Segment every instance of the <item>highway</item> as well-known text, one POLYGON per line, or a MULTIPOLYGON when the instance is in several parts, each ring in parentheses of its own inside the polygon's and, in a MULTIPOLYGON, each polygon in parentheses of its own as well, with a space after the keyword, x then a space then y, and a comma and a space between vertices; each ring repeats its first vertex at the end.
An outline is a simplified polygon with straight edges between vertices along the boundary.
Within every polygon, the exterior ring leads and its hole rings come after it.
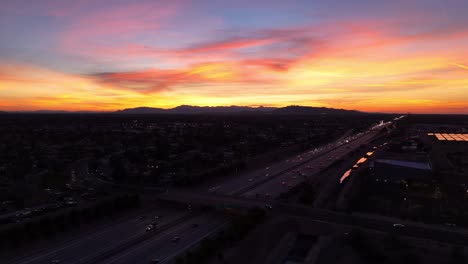
MULTIPOLYGON (((358 214, 348 214, 340 212, 322 209, 314 208, 307 206, 285 203, 271 200, 272 210, 284 214, 296 216, 307 217, 314 221, 320 221, 332 224, 338 224, 365 229, 375 230, 385 232, 393 232, 401 235, 450 243, 464 245, 468 245, 468 231, 463 229, 443 227, 418 223, 391 218, 372 215, 358 214), (394 223, 400 223, 406 227, 394 227, 394 223)), ((222 205, 226 208, 249 208, 254 206, 263 207, 266 202, 255 199, 250 199, 242 197, 235 197, 223 195, 203 194, 196 194, 185 192, 172 193, 163 195, 162 199, 174 201, 183 201, 190 200, 193 204, 218 206, 222 205)))
MULTIPOLYGON (((330 164, 337 158, 344 155, 353 149, 357 148, 362 144, 367 143, 374 138, 376 132, 370 132, 344 139, 341 143, 335 142, 322 147, 305 152, 290 159, 279 162, 269 167, 227 179, 221 179, 223 188, 212 188, 217 186, 216 185, 207 189, 189 190, 195 195, 198 193, 216 197, 222 195, 227 198, 237 200, 236 196, 250 197, 251 190, 261 189, 272 194, 270 198, 272 199, 288 188, 276 182, 284 175, 292 174, 292 168, 301 170, 309 166, 309 159, 314 164, 312 169, 314 174, 330 164), (267 177, 260 181, 260 177, 267 177), (345 140, 350 142, 346 144, 345 140), (248 180, 252 178, 256 180, 248 180)), ((227 222, 227 219, 221 219, 206 215, 202 215, 183 223, 154 237, 134 246, 128 248, 124 251, 111 257, 100 263, 133 263, 158 259, 161 261, 169 261, 175 257, 190 246, 195 244, 205 236, 214 233, 227 222), (170 240, 176 236, 181 237, 180 241, 175 243, 170 240), (200 224, 198 228, 191 228, 192 223, 200 224)), ((197 200, 191 195, 185 196, 180 194, 186 193, 175 190, 169 190, 168 194, 163 194, 162 197, 166 196, 173 201, 175 200, 182 203, 196 203, 197 200), (173 197, 178 197, 181 199, 173 199, 173 197)), ((296 177, 294 184, 301 182, 305 179, 302 177, 296 177)), ((253 201, 244 198, 246 202, 251 206, 253 201)), ((257 202, 257 206, 263 207, 264 202, 257 202)), ((226 205, 231 204, 227 201, 226 205)))
POLYGON ((284 192, 288 185, 291 187, 305 180, 297 174, 293 174, 293 170, 298 170, 307 175, 312 175, 316 174, 340 157, 344 156, 352 150, 357 148, 361 145, 369 142, 376 136, 377 132, 373 131, 368 131, 339 140, 317 148, 312 149, 285 160, 279 161, 270 166, 249 172, 213 180, 201 185, 190 189, 191 191, 206 192, 216 194, 241 195, 249 197, 260 195, 270 194, 270 198, 276 198, 280 193, 284 192), (284 185, 280 184, 285 181, 284 185))
POLYGON ((170 262, 173 258, 177 256, 182 252, 196 244, 205 237, 214 233, 225 225, 229 220, 225 217, 210 215, 200 215, 172 228, 160 233, 160 234, 124 251, 122 251, 108 259, 98 263, 112 263, 116 264, 121 263, 149 263, 153 259, 159 259, 161 263, 170 262), (179 241, 172 241, 176 237, 180 237, 179 241), (199 225, 196 227, 193 225, 199 225))
MULTIPOLYGON (((352 150, 357 149, 360 145, 369 143, 374 137, 376 133, 369 133, 347 144, 339 146, 330 151, 323 151, 323 154, 309 157, 300 156, 296 158, 303 158, 310 161, 304 163, 298 167, 273 177, 273 179, 253 188, 247 188, 245 192, 241 195, 245 197, 259 198, 263 197, 267 199, 273 199, 278 197, 281 193, 286 192, 289 188, 293 187, 304 180, 305 178, 320 177, 319 173, 329 166, 338 159, 345 157, 352 150)), ((322 179, 318 178, 317 181, 326 181, 329 179, 322 179)))
POLYGON ((134 217, 100 230, 93 233, 84 235, 64 242, 52 248, 45 248, 29 255, 19 257, 11 260, 7 260, 2 263, 21 263, 25 264, 32 263, 49 263, 54 260, 59 260, 63 263, 82 263, 117 247, 126 242, 139 237, 145 235, 147 226, 152 222, 157 221, 159 226, 164 226, 184 217, 187 213, 179 210, 161 209, 156 209, 147 213, 145 218, 134 217), (158 221, 153 217, 158 216, 162 216, 158 221))
MULTIPOLYGON (((82 264, 97 263, 141 263, 156 258, 164 262, 169 262, 180 253, 198 243, 202 238, 215 232, 227 223, 227 218, 205 214, 192 217, 187 217, 183 211, 166 212, 152 211, 143 219, 135 218, 78 238, 70 240, 50 249, 45 249, 29 255, 16 258, 6 263, 49 263, 54 260, 58 260, 62 263, 78 263, 82 264), (168 226, 159 230, 146 232, 145 228, 153 221, 154 215, 166 215, 158 221, 158 226, 168 226), (170 241, 175 237, 181 237, 178 242, 170 241), (192 225, 199 224, 198 228, 192 225)), ((348 137, 321 147, 310 150, 265 168, 227 178, 219 179, 204 186, 198 191, 194 189, 188 190, 191 194, 187 196, 182 194, 177 190, 172 190, 161 196, 173 201, 176 196, 183 203, 196 203, 193 194, 199 193, 235 206, 241 200, 245 206, 264 206, 265 202, 256 200, 248 199, 262 194, 270 194, 263 199, 272 200, 290 187, 304 180, 304 175, 309 176, 317 175, 323 169, 339 158, 361 145, 369 142, 376 136, 377 132, 370 131, 348 137), (233 199, 232 202, 227 201, 223 199, 233 199), (223 198, 219 199, 222 194, 223 198)), ((214 200, 209 200, 212 205, 214 200)), ((202 200, 207 199, 203 195, 202 200)))

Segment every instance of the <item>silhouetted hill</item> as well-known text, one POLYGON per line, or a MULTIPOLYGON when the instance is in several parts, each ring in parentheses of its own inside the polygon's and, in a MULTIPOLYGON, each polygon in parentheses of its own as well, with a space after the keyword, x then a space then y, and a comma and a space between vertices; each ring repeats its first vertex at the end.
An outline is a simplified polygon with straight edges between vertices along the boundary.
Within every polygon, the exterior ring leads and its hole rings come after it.
POLYGON ((256 107, 233 106, 221 106, 207 107, 203 107, 186 105, 182 105, 168 110, 169 113, 184 114, 190 113, 194 114, 209 113, 229 113, 252 112, 267 112, 273 110, 274 108, 259 107, 255 108, 256 107))
POLYGON ((121 114, 210 114, 233 113, 265 113, 287 115, 310 115, 333 114, 358 114, 363 112, 351 110, 337 109, 320 107, 293 106, 289 106, 281 108, 269 107, 257 107, 235 106, 221 106, 207 107, 209 106, 202 107, 196 106, 182 105, 174 108, 168 109, 145 107, 130 108, 117 111, 114 113, 121 114))
POLYGON ((119 110, 113 113, 126 114, 158 114, 165 113, 169 110, 160 108, 142 107, 138 107, 136 108, 126 108, 128 109, 119 110))
POLYGON ((274 110, 275 108, 265 107, 261 107, 253 108, 255 107, 232 106, 228 106, 202 107, 196 106, 182 105, 174 108, 167 109, 144 107, 131 108, 117 111, 114 113, 125 114, 164 114, 162 113, 171 114, 193 114, 216 113, 231 113, 254 112, 268 112, 274 110))
POLYGON ((322 107, 297 106, 294 105, 276 109, 271 113, 273 114, 292 115, 314 115, 335 114, 362 114, 363 112, 352 110, 339 109, 322 107))

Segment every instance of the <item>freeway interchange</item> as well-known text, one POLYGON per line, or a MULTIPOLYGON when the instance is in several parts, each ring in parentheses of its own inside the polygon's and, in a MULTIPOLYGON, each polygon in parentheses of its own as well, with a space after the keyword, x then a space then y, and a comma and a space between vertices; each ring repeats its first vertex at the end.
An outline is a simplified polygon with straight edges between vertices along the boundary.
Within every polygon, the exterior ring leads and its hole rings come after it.
MULTIPOLYGON (((216 215, 206 214, 195 216, 187 216, 185 211, 154 209, 143 214, 148 215, 166 215, 158 224, 159 228, 149 234, 145 230, 149 220, 135 216, 112 225, 99 228, 94 232, 79 235, 56 244, 44 246, 44 248, 23 256, 6 259, 6 263, 50 263, 57 260, 63 263, 123 263, 148 262, 155 259, 163 263, 169 263, 178 255, 193 246, 204 237, 209 236, 228 222, 227 218, 216 215), (175 237, 181 238, 176 244, 171 240, 175 237), (197 228, 192 227, 195 223, 197 228)), ((318 176, 318 172, 330 165, 335 160, 363 144, 370 142, 376 135, 376 131, 367 131, 367 132, 345 138, 318 148, 312 149, 283 161, 278 162, 265 168, 223 179, 219 184, 211 182, 206 184, 220 186, 216 188, 201 186, 196 189, 184 191, 191 193, 204 193, 215 197, 220 194, 245 199, 259 194, 266 195, 265 199, 272 200, 291 187, 303 181, 304 177, 300 175, 296 175, 295 171, 302 171, 303 175, 318 176), (287 180, 287 184, 280 183, 287 180)), ((162 199, 169 197, 173 194, 177 194, 178 190, 170 190, 167 194, 162 195, 162 199)))
MULTIPOLYGON (((115 221, 110 225, 97 226, 94 230, 64 239, 56 243, 45 244, 39 249, 22 256, 9 256, 3 258, 3 263, 52 263, 56 261, 63 263, 148 263, 152 261, 160 263, 172 263, 177 256, 194 247, 204 238, 215 233, 229 223, 228 217, 217 214, 206 213, 200 214, 182 210, 156 208, 115 221), (154 216, 163 216, 156 222, 157 228, 148 232, 145 227, 154 222, 154 216)), ((292 204, 287 204, 274 200, 282 193, 293 187, 306 179, 313 179, 326 183, 330 180, 323 177, 321 172, 339 159, 343 159, 349 153, 371 142, 381 135, 378 130, 370 130, 359 134, 343 138, 319 148, 312 149, 266 167, 249 172, 211 181, 191 189, 170 189, 166 193, 158 195, 159 201, 186 204, 247 208, 255 206, 263 207, 267 204, 276 211, 330 223, 388 232, 395 231, 393 224, 397 220, 379 217, 354 214, 349 214, 292 204)), ((466 233, 421 224, 405 223, 406 227, 398 231, 405 235, 460 244, 468 244, 468 237, 466 233)), ((145 187, 145 193, 151 188, 145 187)))

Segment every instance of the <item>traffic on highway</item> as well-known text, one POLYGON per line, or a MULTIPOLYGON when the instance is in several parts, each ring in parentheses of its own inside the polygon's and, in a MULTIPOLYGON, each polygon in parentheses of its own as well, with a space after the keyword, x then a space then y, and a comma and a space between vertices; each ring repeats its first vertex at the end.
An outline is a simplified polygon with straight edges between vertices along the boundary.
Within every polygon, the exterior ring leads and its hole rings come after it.
MULTIPOLYGON (((227 224, 229 218, 206 214, 197 215, 192 213, 190 204, 186 210, 179 210, 155 209, 93 232, 62 242, 26 256, 10 259, 8 263, 137 263, 144 259, 156 263, 166 263, 195 245, 203 238, 212 234, 227 224)), ((261 200, 272 201, 284 192, 310 177, 318 177, 320 172, 351 151, 373 140, 378 132, 371 130, 355 135, 346 137, 324 146, 315 148, 263 168, 247 173, 209 183, 211 185, 200 192, 209 195, 220 195, 261 200)), ((274 203, 260 201, 261 206, 270 210, 274 210, 274 203)), ((169 189, 169 195, 175 192, 169 189)))

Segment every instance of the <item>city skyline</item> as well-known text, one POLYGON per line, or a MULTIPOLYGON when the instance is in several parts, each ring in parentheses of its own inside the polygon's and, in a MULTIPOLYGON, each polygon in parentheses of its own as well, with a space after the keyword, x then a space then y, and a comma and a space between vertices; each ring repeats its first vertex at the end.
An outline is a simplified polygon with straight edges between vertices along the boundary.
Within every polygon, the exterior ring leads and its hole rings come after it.
POLYGON ((465 13, 468 3, 461 1, 352 1, 296 1, 292 4, 281 1, 225 1, 221 4, 213 1, 92 1, 84 0, 69 2, 44 0, 40 1, 12 1, 0 3, 0 110, 13 111, 37 110, 110 111, 141 106, 171 108, 180 105, 215 106, 275 106, 298 105, 350 109, 369 112, 455 113, 468 114, 468 18, 465 13))

